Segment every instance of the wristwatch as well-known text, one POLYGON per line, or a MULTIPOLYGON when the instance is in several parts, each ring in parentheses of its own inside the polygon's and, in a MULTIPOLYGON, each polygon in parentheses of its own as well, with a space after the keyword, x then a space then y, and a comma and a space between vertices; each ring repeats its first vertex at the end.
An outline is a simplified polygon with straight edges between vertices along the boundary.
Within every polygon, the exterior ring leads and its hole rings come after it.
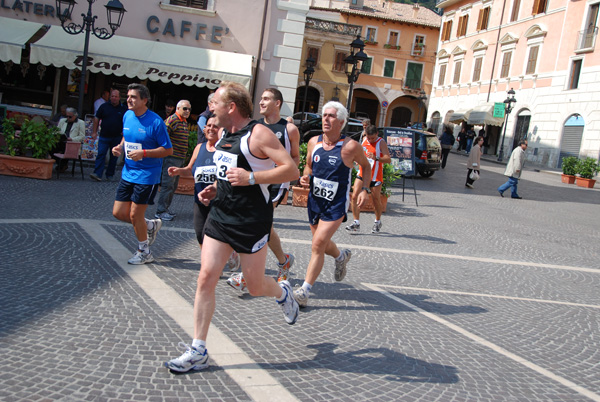
POLYGON ((371 190, 367 187, 363 187, 362 189, 368 193, 366 194, 371 194, 371 190))
POLYGON ((249 185, 253 185, 255 184, 255 180, 254 173, 252 172, 250 172, 249 181, 249 185))

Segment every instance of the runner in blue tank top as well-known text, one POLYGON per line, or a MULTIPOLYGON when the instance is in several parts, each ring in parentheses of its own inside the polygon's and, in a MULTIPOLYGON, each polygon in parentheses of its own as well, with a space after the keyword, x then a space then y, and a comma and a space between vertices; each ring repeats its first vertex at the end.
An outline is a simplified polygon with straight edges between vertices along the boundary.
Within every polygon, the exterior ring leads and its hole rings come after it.
MULTIPOLYGON (((300 181, 301 185, 310 187, 308 202, 309 222, 313 236, 312 245, 312 253, 303 285, 295 289, 294 296, 301 307, 306 307, 310 292, 323 267, 325 253, 335 258, 335 281, 341 281, 345 277, 348 262, 352 253, 347 249, 340 251, 337 246, 331 239, 338 228, 347 217, 351 176, 351 170, 355 162, 361 166, 366 177, 371 176, 371 167, 359 143, 342 135, 342 130, 347 121, 348 113, 342 104, 333 101, 323 105, 322 122, 323 134, 310 140, 308 144, 306 166, 300 181)), ((367 199, 368 188, 363 188, 358 197, 358 205, 361 206, 367 199)))

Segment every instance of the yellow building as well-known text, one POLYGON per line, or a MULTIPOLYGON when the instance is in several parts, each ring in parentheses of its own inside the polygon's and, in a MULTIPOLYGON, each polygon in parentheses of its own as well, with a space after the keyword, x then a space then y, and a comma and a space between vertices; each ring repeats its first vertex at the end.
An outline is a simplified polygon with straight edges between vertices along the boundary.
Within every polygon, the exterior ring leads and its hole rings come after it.
MULTIPOLYGON (((346 105, 349 87, 344 60, 350 53, 350 44, 359 34, 365 43, 364 51, 369 57, 361 66, 361 73, 355 85, 350 110, 352 116, 369 116, 373 124, 380 126, 404 126, 411 122, 423 121, 426 114, 426 102, 424 95, 428 96, 431 90, 431 81, 435 64, 441 17, 433 11, 419 6, 373 0, 350 0, 346 2, 328 1, 326 5, 314 0, 306 20, 303 54, 302 60, 312 57, 317 61, 313 78, 310 82, 307 97, 307 111, 318 111, 326 101, 337 98, 346 105)), ((295 111, 302 111, 305 82, 302 74, 305 68, 303 63, 300 69, 295 111)))

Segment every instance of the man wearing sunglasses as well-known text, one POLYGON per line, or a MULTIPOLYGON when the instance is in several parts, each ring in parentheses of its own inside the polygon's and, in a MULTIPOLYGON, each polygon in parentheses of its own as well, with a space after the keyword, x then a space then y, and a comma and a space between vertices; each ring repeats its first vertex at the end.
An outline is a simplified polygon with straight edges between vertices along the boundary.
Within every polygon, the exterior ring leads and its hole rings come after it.
POLYGON ((189 125, 187 121, 191 112, 191 103, 187 100, 180 100, 177 104, 175 113, 168 117, 165 121, 170 139, 173 146, 173 154, 164 158, 162 166, 161 187, 155 217, 165 221, 170 221, 175 218, 175 214, 169 210, 175 190, 178 184, 179 176, 168 176, 168 168, 172 166, 179 168, 183 166, 187 152, 188 147, 189 125))

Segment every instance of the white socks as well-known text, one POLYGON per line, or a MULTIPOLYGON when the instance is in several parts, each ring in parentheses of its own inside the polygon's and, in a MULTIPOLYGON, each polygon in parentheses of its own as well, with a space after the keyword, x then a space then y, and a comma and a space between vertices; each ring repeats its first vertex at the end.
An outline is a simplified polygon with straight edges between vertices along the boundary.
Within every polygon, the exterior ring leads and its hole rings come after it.
POLYGON ((192 344, 193 347, 197 349, 202 348, 206 349, 206 342, 205 340, 193 339, 192 344))

